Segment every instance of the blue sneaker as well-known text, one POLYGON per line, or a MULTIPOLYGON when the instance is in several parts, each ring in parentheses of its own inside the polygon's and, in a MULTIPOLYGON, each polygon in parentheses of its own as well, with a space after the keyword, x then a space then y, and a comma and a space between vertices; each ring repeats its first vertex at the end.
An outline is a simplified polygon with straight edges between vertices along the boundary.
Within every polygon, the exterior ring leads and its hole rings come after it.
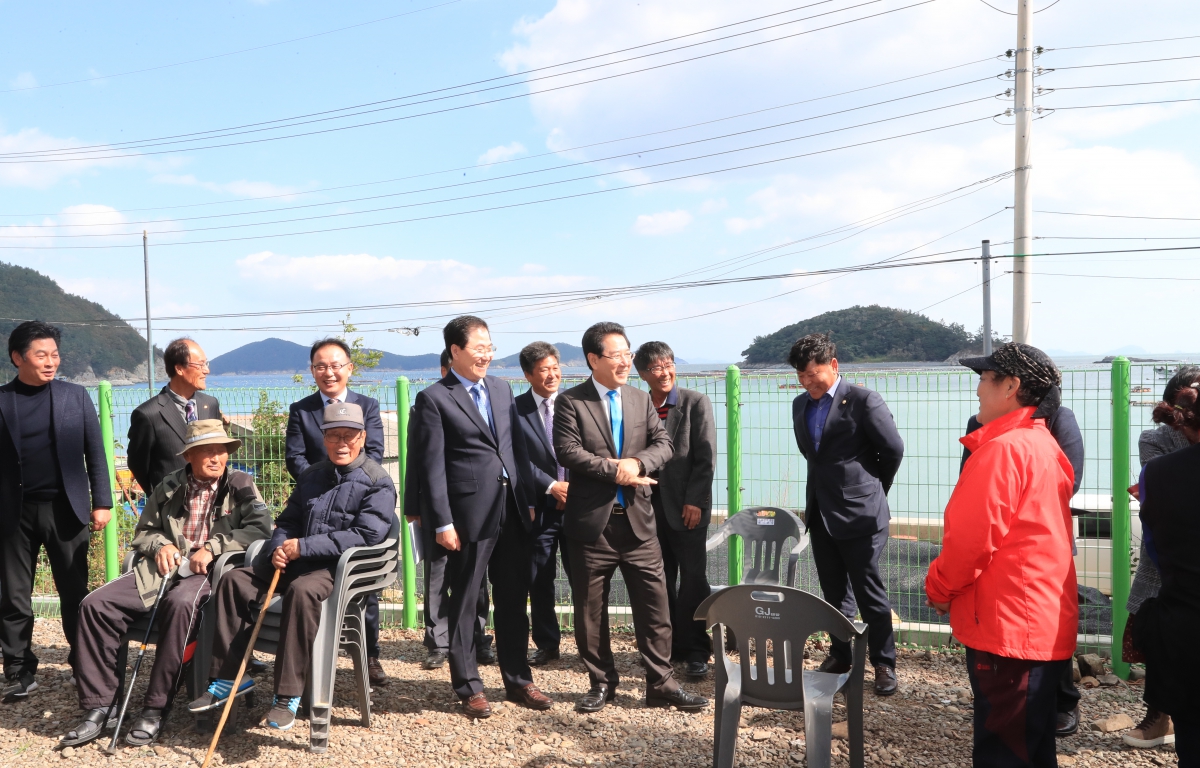
POLYGON ((266 715, 265 722, 269 727, 279 730, 287 730, 294 726, 300 702, 301 697, 282 697, 276 694, 271 708, 266 715))
MULTIPOLYGON (((216 679, 212 682, 205 693, 189 704, 189 711, 195 713, 204 712, 223 705, 230 694, 233 685, 231 680, 216 679)), ((255 681, 250 677, 244 674, 235 696, 241 696, 255 688, 255 681)))

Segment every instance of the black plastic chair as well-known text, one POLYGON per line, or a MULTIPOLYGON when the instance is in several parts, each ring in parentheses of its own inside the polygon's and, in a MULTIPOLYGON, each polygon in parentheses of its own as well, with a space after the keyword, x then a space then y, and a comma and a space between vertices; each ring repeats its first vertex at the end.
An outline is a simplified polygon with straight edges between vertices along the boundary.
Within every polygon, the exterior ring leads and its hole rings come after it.
MULTIPOLYGON (((200 608, 194 640, 195 644, 190 660, 185 661, 185 669, 180 678, 185 683, 189 702, 208 686, 208 676, 215 625, 210 613, 215 610, 215 594, 221 578, 227 572, 243 564, 245 552, 239 551, 221 554, 209 567, 212 597, 200 608)), ((123 690, 128 662, 128 642, 140 642, 145 637, 149 618, 147 614, 134 621, 123 635, 116 659, 118 689, 123 690)), ((142 556, 130 549, 123 561, 122 574, 130 573, 142 556)), ((200 730, 211 729, 213 723, 207 713, 196 716, 196 727, 200 730)), ((149 645, 157 645, 159 631, 156 626, 150 634, 149 645)), ((173 692, 167 707, 168 713, 175 697, 173 692)))
MULTIPOLYGON (((808 546, 809 540, 805 525, 796 514, 786 509, 760 506, 743 509, 726 520, 706 542, 706 551, 711 551, 727 541, 731 535, 741 535, 744 545, 742 583, 793 586, 796 580, 796 571, 800 553, 808 546), (790 538, 797 541, 787 560, 786 581, 781 581, 782 556, 785 543, 790 538)), ((713 591, 726 587, 714 586, 713 591)))
POLYGON ((848 620, 836 608, 810 593, 790 587, 745 584, 726 588, 709 596, 698 608, 694 618, 705 622, 719 638, 723 632, 732 632, 737 638, 738 663, 730 659, 722 642, 714 643, 716 658, 713 768, 733 768, 742 705, 804 711, 807 765, 811 768, 827 768, 831 764, 832 704, 835 693, 845 691, 851 768, 864 766, 863 721, 863 689, 867 647, 865 624, 848 620), (803 669, 803 650, 807 638, 820 631, 852 643, 853 665, 849 673, 835 674, 803 669))

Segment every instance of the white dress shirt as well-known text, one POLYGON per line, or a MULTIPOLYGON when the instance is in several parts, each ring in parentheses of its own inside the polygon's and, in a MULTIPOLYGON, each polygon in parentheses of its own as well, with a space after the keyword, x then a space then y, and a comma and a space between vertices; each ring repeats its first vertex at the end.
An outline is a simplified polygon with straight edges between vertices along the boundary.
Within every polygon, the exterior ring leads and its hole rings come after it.
MULTIPOLYGON (((550 411, 553 412, 558 391, 552 392, 549 398, 541 397, 535 390, 531 389, 530 391, 535 403, 536 408, 544 428, 546 424, 544 416, 543 402, 549 399, 550 405, 550 411)), ((545 495, 551 495, 553 486, 559 481, 555 480, 546 488, 545 495)))
POLYGON ((622 402, 620 389, 611 390, 597 381, 593 376, 591 380, 599 395, 601 402, 607 417, 611 420, 611 415, 609 412, 609 392, 616 391, 616 396, 615 401, 619 407, 622 402))
POLYGON ((323 391, 321 394, 324 405, 330 405, 332 400, 337 403, 343 403, 347 401, 349 390, 345 388, 335 395, 326 395, 323 391))

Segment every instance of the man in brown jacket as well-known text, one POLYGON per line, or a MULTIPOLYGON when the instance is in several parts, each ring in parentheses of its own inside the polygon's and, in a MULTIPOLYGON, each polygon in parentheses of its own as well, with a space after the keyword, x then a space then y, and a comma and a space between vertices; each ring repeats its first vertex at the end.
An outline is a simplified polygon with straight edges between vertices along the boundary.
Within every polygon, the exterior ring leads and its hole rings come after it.
POLYGON ((577 648, 591 679, 591 689, 577 701, 576 712, 597 712, 615 697, 619 679, 609 642, 608 622, 604 620, 609 582, 619 566, 630 598, 638 648, 646 671, 646 706, 695 711, 705 707, 708 700, 684 691, 674 677, 670 659, 672 632, 662 557, 649 487, 657 482, 648 476, 662 468, 673 456, 672 444, 647 393, 626 384, 632 365, 629 341, 621 324, 606 322, 593 325, 584 333, 582 344, 592 376, 585 382, 559 395, 555 404, 554 447, 558 462, 572 474, 564 511, 564 530, 570 550, 577 648))
POLYGON ((273 527, 272 515, 249 474, 227 467, 229 455, 240 447, 240 441, 227 437, 221 420, 211 419, 188 423, 183 453, 188 465, 166 476, 150 495, 136 529, 132 547, 142 556, 133 570, 89 594, 81 604, 78 637, 77 691, 81 708, 87 711, 86 718, 60 740, 64 746, 80 746, 100 736, 113 713, 107 712, 117 686, 115 662, 121 638, 133 622, 150 612, 163 579, 179 565, 178 579, 166 594, 158 610, 158 642, 141 715, 132 724, 126 742, 137 747, 150 744, 158 737, 166 708, 181 671, 184 652, 201 607, 210 595, 209 567, 220 554, 245 550, 252 541, 269 538, 273 527))

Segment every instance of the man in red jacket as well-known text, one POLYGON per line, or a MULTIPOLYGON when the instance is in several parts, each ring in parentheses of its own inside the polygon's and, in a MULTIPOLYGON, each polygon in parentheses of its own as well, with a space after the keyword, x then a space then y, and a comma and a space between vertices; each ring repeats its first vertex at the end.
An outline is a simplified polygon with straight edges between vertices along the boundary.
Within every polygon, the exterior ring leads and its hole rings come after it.
POLYGON ((954 636, 967 647, 968 672, 975 696, 973 765, 977 767, 1055 766, 1056 691, 1062 668, 1075 650, 1078 620, 1076 576, 1071 551, 1072 466, 1046 427, 1045 419, 1059 407, 1061 375, 1054 364, 1040 349, 1010 342, 989 355, 960 361, 980 374, 978 389, 980 428, 960 440, 971 453, 945 511, 942 551, 930 566, 926 580, 927 602, 941 614, 948 612, 954 636))

